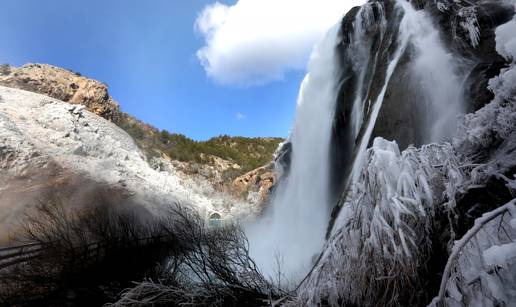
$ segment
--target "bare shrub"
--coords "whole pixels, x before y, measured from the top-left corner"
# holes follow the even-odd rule
[[[52,302],[80,300],[86,297],[91,304],[103,303],[112,299],[133,280],[152,275],[157,263],[163,263],[175,250],[175,239],[172,233],[164,233],[159,222],[133,208],[112,205],[99,196],[91,206],[80,209],[68,206],[57,196],[53,196],[39,203],[33,213],[28,215],[24,223],[22,235],[17,239],[23,242],[39,243],[41,250],[37,256],[29,261],[0,272],[0,301],[10,305],[23,305],[28,303],[45,304]]]
[[[219,306],[263,306],[265,302],[278,296],[280,292],[277,288],[273,288],[260,272],[249,255],[249,246],[245,233],[236,225],[227,225],[223,227],[210,228],[202,217],[194,211],[184,207],[174,206],[169,208],[170,213],[165,215],[173,219],[164,224],[171,226],[166,230],[173,233],[180,245],[180,253],[170,259],[166,266],[161,268],[161,276],[157,281],[147,280],[137,283],[135,287],[127,290],[123,293],[120,300],[109,306],[135,306],[148,305],[157,306],[168,305]]]
[[[12,70],[10,65],[8,64],[1,64],[0,67],[0,75],[8,75],[10,74]]]
[[[25,222],[23,236],[18,239],[24,242],[38,243],[41,249],[35,258],[0,273],[0,305],[55,305],[74,304],[100,305],[118,300],[113,306],[167,305],[172,306],[187,304],[199,306],[260,306],[284,293],[272,286],[262,275],[249,255],[249,244],[243,231],[237,225],[227,225],[223,227],[212,227],[194,210],[178,204],[163,206],[163,210],[157,217],[137,212],[133,209],[110,204],[101,198],[96,199],[92,205],[83,209],[68,206],[58,197],[54,196],[38,205],[34,213],[28,216]],[[143,281],[135,284],[135,280]]]

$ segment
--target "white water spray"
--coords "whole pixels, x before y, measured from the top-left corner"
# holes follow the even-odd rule
[[[406,15],[407,22],[410,26],[408,33],[415,49],[416,54],[411,67],[412,74],[419,82],[418,87],[423,92],[424,100],[416,103],[425,103],[428,111],[428,118],[430,122],[423,143],[440,142],[449,139],[456,130],[457,115],[464,112],[463,93],[463,85],[460,76],[456,74],[458,70],[455,59],[451,53],[447,51],[439,37],[439,32],[428,15],[425,11],[417,11],[408,3],[401,1]]]
[[[339,27],[334,27],[314,51],[309,66],[309,72],[302,83],[299,96],[296,119],[290,140],[292,144],[292,154],[289,174],[281,181],[270,204],[271,208],[260,220],[246,228],[251,244],[251,254],[264,274],[272,277],[277,273],[276,260],[281,261],[281,270],[289,278],[297,280],[310,269],[314,259],[323,246],[331,206],[329,202],[330,158],[332,127],[338,90],[338,63],[336,53]],[[428,133],[429,140],[440,140],[450,135],[454,117],[458,114],[462,105],[462,87],[455,74],[452,58],[439,40],[438,32],[425,12],[415,10],[409,2],[398,0],[397,8],[403,10],[395,50],[387,67],[380,93],[372,104],[369,113],[364,117],[364,96],[363,85],[369,80],[359,66],[366,67],[370,58],[356,54],[371,48],[370,42],[360,40],[369,21],[373,22],[371,7],[362,8],[355,23],[354,49],[358,49],[355,56],[348,55],[358,63],[355,69],[359,74],[357,89],[351,116],[353,133],[355,137],[363,130],[362,136],[356,148],[356,156],[351,169],[350,184],[356,183],[363,167],[367,149],[391,79],[401,59],[410,46],[414,52],[409,68],[418,81],[417,87],[424,92],[425,101],[415,102],[428,104],[431,127],[423,127]]]
[[[455,130],[455,118],[463,109],[463,88],[459,78],[456,74],[456,68],[451,54],[447,52],[439,38],[439,33],[425,11],[416,11],[411,4],[405,1],[398,0],[397,5],[403,9],[404,14],[399,27],[398,49],[388,66],[385,81],[382,89],[375,102],[357,152],[357,157],[352,169],[351,182],[356,182],[364,161],[366,151],[382,105],[389,82],[398,63],[410,43],[412,43],[416,53],[414,60],[411,64],[411,71],[419,80],[418,88],[424,92],[425,101],[415,103],[426,103],[430,112],[429,116],[430,126],[425,128],[428,132],[426,142],[436,142],[450,137]]]
[[[329,197],[329,153],[333,120],[337,95],[338,65],[336,57],[336,46],[338,42],[339,26],[335,26],[328,33],[324,39],[313,51],[309,65],[309,71],[302,83],[298,99],[296,118],[291,135],[292,151],[290,172],[277,188],[275,195],[270,204],[271,208],[260,220],[246,229],[251,245],[251,254],[264,274],[272,276],[277,273],[276,259],[280,258],[282,263],[282,271],[290,279],[296,280],[309,270],[313,258],[320,250],[323,245],[325,232],[328,222],[330,210]]]

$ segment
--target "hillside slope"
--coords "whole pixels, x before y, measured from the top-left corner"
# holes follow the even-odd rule
[[[87,110],[109,120],[127,132],[135,141],[151,165],[157,169],[178,171],[181,177],[202,181],[216,191],[230,194],[234,198],[262,202],[266,199],[275,179],[272,165],[267,165],[272,161],[274,153],[278,146],[282,142],[282,138],[255,138],[220,136],[204,141],[195,141],[183,135],[162,131],[120,110],[119,106],[109,94],[107,85],[95,80],[89,79],[75,72],[45,64],[27,64],[21,67],[15,67],[5,64],[0,67],[0,85],[21,89],[45,95],[68,103],[84,105]]]
[[[116,190],[121,202],[142,204],[142,209],[152,212],[157,212],[162,204],[176,202],[186,205],[192,205],[207,218],[213,212],[218,212],[226,219],[243,219],[260,211],[259,206],[238,200],[227,195],[216,191],[205,181],[198,181],[191,177],[185,177],[173,168],[163,171],[152,168],[146,160],[144,155],[127,133],[112,123],[86,110],[84,106],[70,104],[35,93],[0,86],[0,225],[3,234],[12,229],[10,225],[16,225],[29,208],[48,193],[61,193],[70,206],[79,206],[81,195],[96,192],[95,186],[100,186],[107,190],[107,194],[110,198]],[[62,191],[61,187],[66,187],[67,192]]]

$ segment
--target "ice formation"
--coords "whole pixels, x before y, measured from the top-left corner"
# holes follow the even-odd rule
[[[460,23],[460,25],[464,31],[468,34],[471,45],[476,48],[479,44],[480,38],[480,31],[476,13],[476,6],[467,6],[459,11],[459,17],[461,17],[464,19]]]
[[[476,220],[474,226],[465,234],[463,238],[455,242],[444,273],[439,296],[432,301],[431,306],[437,306],[439,302],[447,306],[512,306],[516,304],[516,230],[512,226],[516,212],[516,199],[486,214]]]
[[[390,285],[395,288],[394,294],[381,303],[392,304],[404,294],[404,289],[419,282],[417,273],[430,249],[429,235],[433,219],[437,210],[447,211],[454,206],[454,202],[448,202],[446,196],[455,192],[463,181],[463,174],[450,144],[426,145],[419,149],[411,147],[401,153],[396,143],[377,138],[371,149],[367,150],[366,159],[357,181],[352,187],[343,206],[320,259],[312,273],[302,285],[299,292],[300,302],[307,305],[321,304],[321,299],[328,299],[331,306],[338,306],[342,301],[360,305],[374,305],[383,292],[389,290],[385,285]]]
[[[516,199],[478,219],[472,229],[459,241],[455,242],[453,252],[463,245],[456,259],[448,259],[451,266],[451,276],[445,276],[441,298],[446,306],[511,306],[516,304],[516,228]],[[494,93],[494,100],[476,112],[466,115],[464,122],[454,142],[455,147],[464,155],[472,157],[492,149],[494,143],[502,142],[498,149],[487,163],[475,167],[471,172],[471,180],[464,187],[481,185],[489,178],[503,178],[509,191],[516,191],[516,178],[509,178],[503,175],[515,166],[513,153],[516,146],[516,65],[514,61],[514,33],[515,19],[497,28],[496,33],[496,48],[499,53],[513,63],[501,70],[500,74],[489,81],[489,89]],[[491,217],[495,218],[484,225]],[[438,302],[437,297],[433,303]],[[472,233],[477,228],[478,232]]]

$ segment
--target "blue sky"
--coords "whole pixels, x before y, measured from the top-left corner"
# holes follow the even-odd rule
[[[271,0],[221,1],[215,5],[213,1],[193,0],[182,1],[166,0],[99,0],[81,1],[59,0],[1,0],[0,5],[0,61],[18,66],[29,62],[46,63],[70,69],[108,84],[112,95],[120,104],[123,110],[159,128],[186,135],[195,139],[203,139],[222,134],[250,136],[286,136],[293,120],[299,84],[305,73],[304,69],[311,47],[321,34],[319,28],[328,26],[319,22],[317,32],[300,43],[286,39],[283,57],[277,56],[282,48],[271,46],[279,41],[274,39],[275,29],[263,35],[264,17],[257,15],[255,26],[246,24],[245,10],[268,16],[272,9],[263,5]],[[264,7],[261,12],[248,4]],[[204,47],[205,52],[202,57],[198,50]],[[296,63],[284,63],[296,57]],[[263,71],[275,71],[271,75]],[[248,45],[250,37],[254,44]],[[308,33],[307,29],[299,29]],[[300,37],[294,33],[292,37]]]

